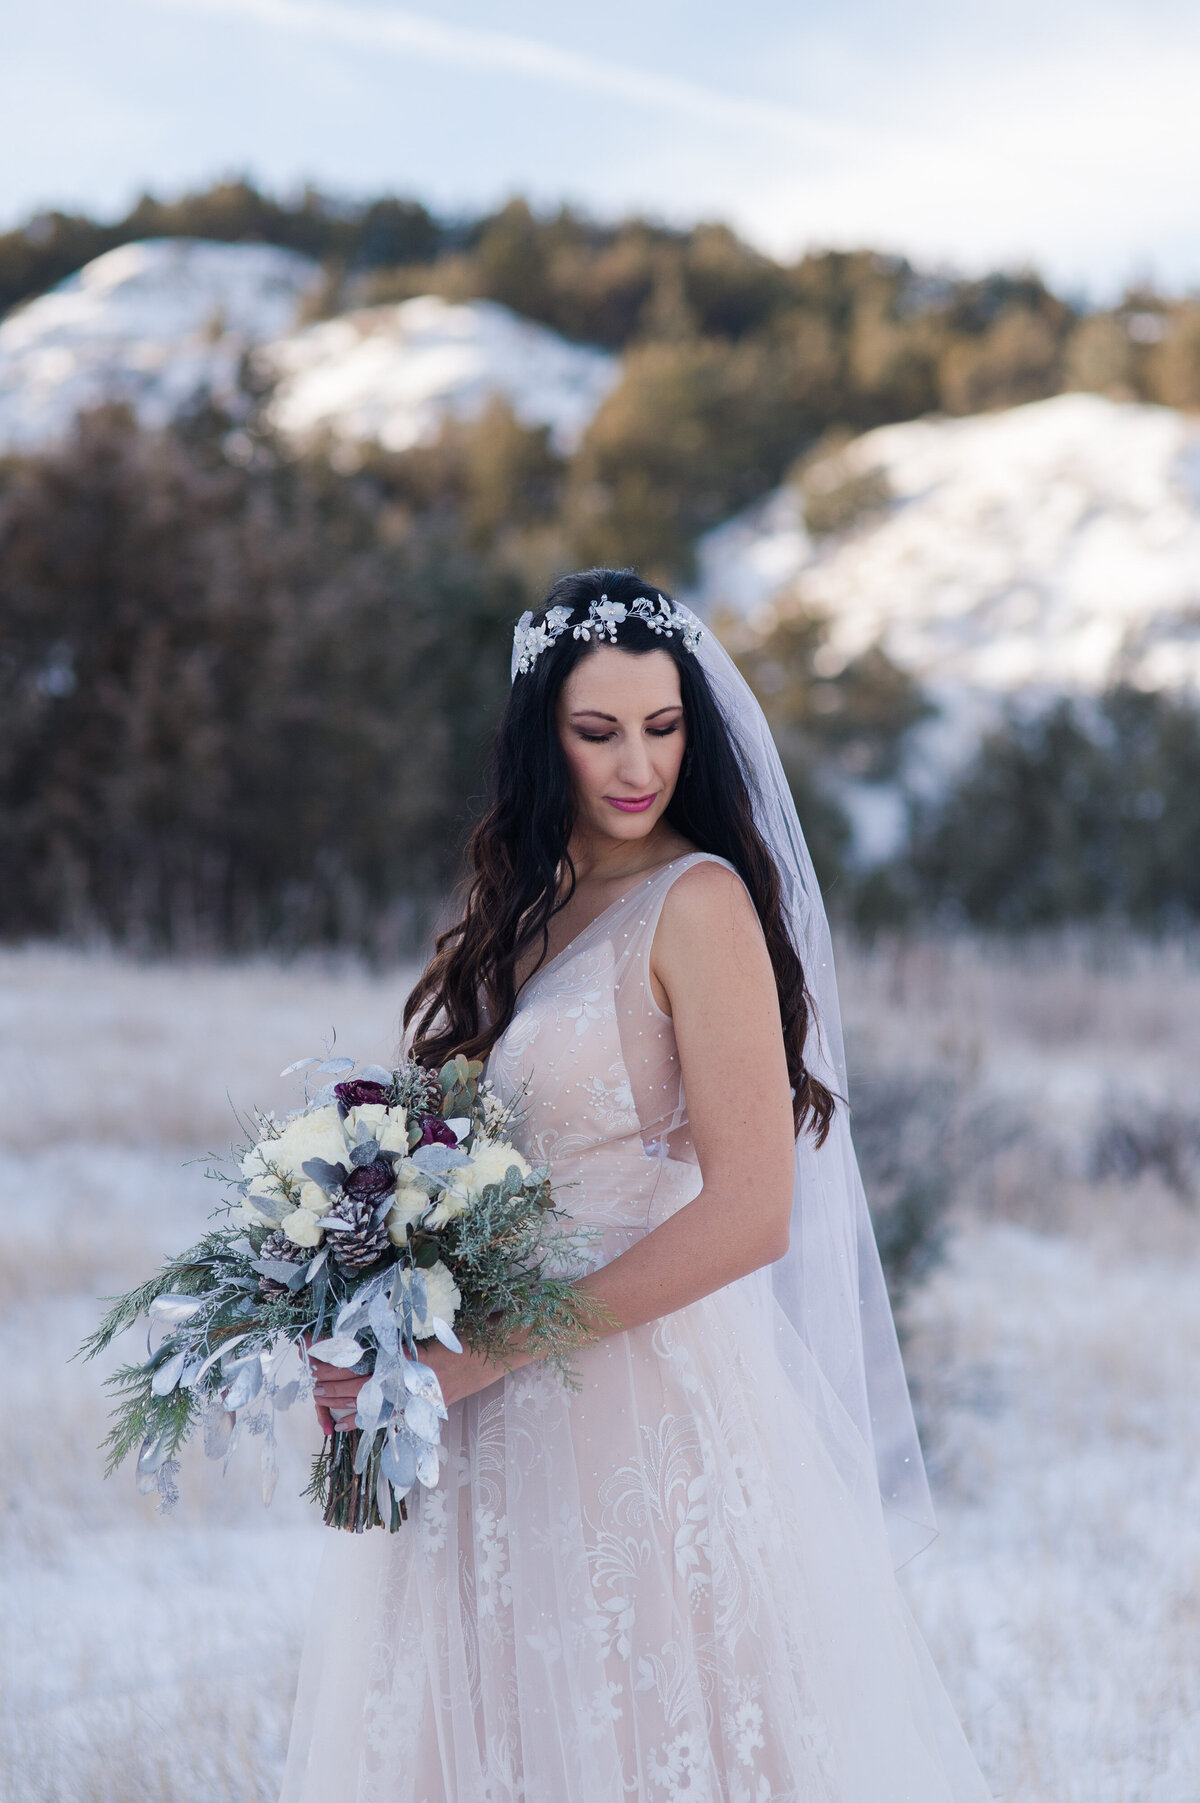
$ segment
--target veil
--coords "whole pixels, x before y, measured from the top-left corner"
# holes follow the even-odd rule
[[[768,1270],[775,1298],[819,1373],[819,1396],[807,1394],[839,1463],[859,1466],[863,1447],[873,1458],[893,1559],[900,1565],[920,1552],[936,1535],[936,1523],[889,1300],[851,1135],[848,1108],[838,1105],[825,1144],[818,1149],[807,1132],[797,1139],[790,1243],[786,1255]],[[745,679],[710,629],[705,629],[696,653],[733,738],[741,749],[754,800],[755,822],[779,869],[791,937],[802,963],[815,1014],[806,1051],[808,1069],[841,1098],[847,1097],[845,1054],[829,924],[796,809],[767,720]],[[806,1364],[783,1356],[796,1387],[810,1392],[813,1380]]]
[[[877,1482],[893,1558],[898,1566],[915,1556],[937,1535],[936,1523],[889,1300],[852,1139],[847,1106],[838,1105],[824,1144],[818,1149],[807,1132],[797,1138],[789,1251],[777,1263],[740,1281],[778,1302],[776,1342],[781,1364],[806,1403],[831,1456],[853,1490]],[[829,923],[796,810],[767,720],[746,681],[714,634],[678,603],[673,604],[743,759],[753,798],[755,822],[779,869],[790,935],[801,961],[814,1010],[805,1056],[809,1070],[841,1098],[847,1097],[845,1056]],[[514,679],[532,614],[518,625],[511,666]]]

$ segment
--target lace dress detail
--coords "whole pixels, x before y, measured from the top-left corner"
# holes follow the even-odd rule
[[[882,1803],[986,1803],[987,1793],[894,1580],[872,1471],[848,1457],[835,1468],[782,1365],[806,1356],[766,1289],[748,1280],[650,1325],[606,1339],[579,1357],[580,1393],[529,1366],[451,1409],[441,1486],[418,1495],[407,1532],[328,1536],[302,1671],[282,1803]],[[671,1022],[653,1002],[648,966],[655,927],[670,886],[704,857],[695,853],[656,872],[602,914],[526,985],[514,1021],[492,1052],[488,1071],[502,1100],[528,1088],[518,1142],[531,1161],[550,1160],[567,1211],[597,1232],[596,1264],[607,1262],[697,1195],[700,1184]]]

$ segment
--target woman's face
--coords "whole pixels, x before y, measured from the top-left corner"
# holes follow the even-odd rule
[[[646,838],[661,819],[674,792],[687,742],[677,665],[665,650],[635,654],[604,644],[580,661],[562,686],[557,703],[557,728],[572,780],[576,806],[576,829],[628,842]]]

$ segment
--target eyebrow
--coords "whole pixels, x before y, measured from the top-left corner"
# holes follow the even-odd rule
[[[612,716],[597,709],[574,710],[569,717],[573,719],[588,716],[601,719],[611,723],[619,723],[616,716]],[[682,711],[682,702],[663,706],[644,717],[647,720],[651,720],[666,712]]]

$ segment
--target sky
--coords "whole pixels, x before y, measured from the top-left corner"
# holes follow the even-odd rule
[[[509,0],[421,0],[411,7],[370,0],[6,0],[0,79],[0,224],[13,225],[48,204],[116,214],[145,188],[166,196],[233,172],[285,193],[308,181],[351,198],[390,190],[415,195],[442,212],[477,211],[519,192],[546,206],[567,200],[603,218],[641,210],[668,221],[723,218],[771,253],[793,256],[810,245],[868,245],[963,271],[1033,265],[1074,295],[1105,299],[1135,279],[1200,288],[1200,8],[1191,0],[1011,0],[990,9],[937,0],[887,5],[878,0]]]

